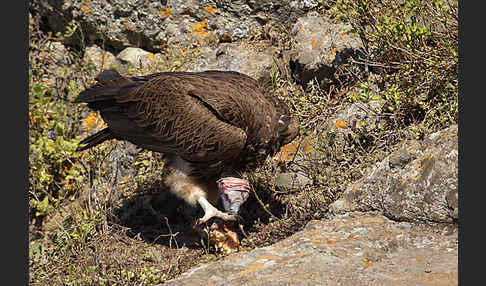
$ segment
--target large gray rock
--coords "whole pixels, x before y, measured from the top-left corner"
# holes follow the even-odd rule
[[[298,17],[302,16],[308,11],[318,6],[318,1],[314,0],[307,0],[303,1],[289,0],[238,1],[230,0],[215,1],[183,0],[167,0],[167,7],[172,7],[174,16],[170,20],[179,25],[179,31],[186,36],[171,43],[179,43],[187,41],[187,35],[190,35],[191,27],[207,18],[208,20],[208,27],[217,39],[228,42],[234,41],[249,37],[253,31],[257,30],[264,24],[270,22],[281,24],[287,27],[296,21]],[[184,22],[174,22],[185,17],[185,25],[180,24]]]
[[[221,43],[216,50],[208,47],[202,49],[202,53],[198,60],[190,64],[186,70],[191,71],[220,70],[233,71],[237,71],[252,77],[261,82],[268,82],[270,79],[271,70],[273,63],[273,56],[276,51],[273,47],[268,47],[258,50],[250,46],[244,42],[239,43]]]
[[[167,0],[167,6],[172,8],[175,16],[171,21],[178,25],[180,31],[184,37],[176,38],[172,42],[169,38],[169,42],[176,44],[180,44],[186,42],[188,38],[193,40],[196,46],[198,37],[192,38],[196,35],[203,39],[205,34],[197,31],[197,25],[202,25],[206,26],[205,30],[209,31],[217,40],[233,41],[248,37],[251,31],[259,26],[258,22],[252,17],[250,17],[251,11],[250,7],[243,1],[201,1],[191,0],[187,1],[177,0]],[[207,27],[203,22],[207,18]],[[177,20],[182,18],[182,22]]]
[[[378,210],[386,216],[397,221],[417,221],[450,223],[458,221],[458,128],[456,124],[446,129],[426,137],[423,141],[413,140],[406,141],[399,145],[396,151],[379,163],[364,177],[348,187],[339,199],[330,206],[330,211],[337,213],[342,213],[355,210],[365,211]]]
[[[114,53],[128,47],[138,47],[148,51],[155,52],[168,45],[177,45],[193,47],[200,45],[201,38],[207,37],[206,31],[210,32],[217,40],[229,42],[248,37],[253,30],[258,30],[262,24],[271,21],[282,24],[289,25],[308,10],[317,7],[319,1],[313,0],[300,1],[290,0],[239,1],[227,0],[220,1],[212,0],[197,1],[193,0],[186,1],[178,0],[155,1],[137,0],[120,0],[104,1],[100,0],[82,1],[71,0],[59,1],[51,1],[33,0],[30,4],[32,10],[36,11],[46,18],[50,29],[55,32],[65,32],[66,26],[71,25],[75,21],[78,25],[78,32],[71,37],[66,38],[66,43],[73,44],[84,40],[87,44],[102,44],[112,48]]]
[[[237,253],[216,262],[199,265],[187,271],[178,278],[168,281],[162,285],[225,285],[344,285],[354,286],[363,285],[458,285],[458,248],[457,229],[446,229],[442,234],[433,231],[416,229],[409,223],[400,223],[392,221],[380,215],[355,213],[335,217],[328,221],[312,221],[301,231],[271,246]]]
[[[128,46],[140,46],[153,49],[164,42],[159,37],[160,30],[164,25],[165,18],[157,12],[164,10],[166,8],[158,1],[141,1],[137,0],[123,1],[101,1],[99,0],[87,1],[65,0],[67,1],[33,1],[33,5],[38,4],[38,12],[47,19],[47,23],[52,31],[64,32],[66,26],[75,21],[78,26],[78,31],[71,37],[65,39],[67,44],[75,44],[81,40],[88,44],[104,44],[116,50],[120,50]]]
[[[344,24],[334,24],[329,20],[320,15],[316,12],[310,12],[304,17],[299,18],[297,22],[293,27],[291,31],[291,40],[290,63],[294,78],[300,83],[305,86],[314,78],[319,82],[321,86],[327,86],[333,78],[333,75],[339,65],[343,64],[345,60],[351,56],[357,57],[363,49],[363,43],[358,35],[351,33],[352,25]]]

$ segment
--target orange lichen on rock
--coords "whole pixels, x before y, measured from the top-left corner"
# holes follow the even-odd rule
[[[195,25],[191,27],[192,32],[194,33],[202,38],[207,37],[209,34],[208,20],[205,18],[204,20]]]
[[[345,121],[337,120],[335,124],[336,128],[345,128],[347,125]]]
[[[205,11],[211,13],[213,15],[215,15],[215,11],[213,7],[212,6],[208,6],[204,8]]]
[[[167,8],[167,9],[159,11],[158,12],[160,15],[165,17],[168,18],[172,15],[170,14],[172,10],[172,8]]]
[[[322,40],[319,39],[317,40],[314,38],[311,39],[311,44],[314,49],[318,49],[322,47],[323,43]]]
[[[282,146],[279,152],[273,156],[273,160],[274,166],[280,165],[293,160],[297,153],[300,152],[304,154],[308,154],[313,153],[314,149],[311,142],[311,137],[307,136],[299,141],[295,141],[289,144]]]

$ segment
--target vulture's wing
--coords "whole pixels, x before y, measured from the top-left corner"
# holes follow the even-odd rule
[[[201,73],[194,74],[184,73],[163,73],[154,75],[128,78],[124,77],[113,71],[104,71],[97,77],[99,83],[80,94],[75,102],[87,102],[89,107],[100,112],[114,138],[130,141],[135,144],[147,149],[165,153],[176,154],[191,162],[214,162],[230,160],[242,151],[246,143],[247,135],[241,113],[246,111],[242,109],[241,98],[235,100],[231,96],[238,96],[242,94],[241,84],[230,84],[227,80],[223,80],[224,76],[205,76]]]

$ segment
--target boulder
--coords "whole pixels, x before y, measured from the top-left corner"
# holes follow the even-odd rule
[[[109,69],[116,63],[116,59],[114,55],[108,51],[106,51],[99,47],[95,45],[87,47],[84,54],[83,61],[87,64],[93,65],[95,71],[98,73],[105,69]]]
[[[458,222],[458,125],[452,125],[446,129],[429,135],[423,140],[409,140],[400,144],[393,153],[377,164],[368,174],[348,187],[337,201],[330,206],[330,211],[334,213],[343,213],[356,210],[364,211],[377,210],[390,219],[401,221],[410,221],[448,223]]]
[[[239,43],[223,43],[219,45],[217,49],[206,47],[202,49],[201,56],[194,62],[189,65],[187,69],[189,71],[221,70],[241,72],[263,83],[270,81],[271,70],[273,63],[273,56],[276,51],[274,47],[267,47],[258,49],[243,41]]]
[[[338,215],[328,220],[316,220],[309,222],[303,230],[271,246],[236,253],[215,262],[202,264],[188,270],[179,277],[162,284],[171,286],[184,285],[213,285],[217,286],[244,285],[321,285],[347,285],[351,286],[368,285],[458,285],[458,242],[457,229],[428,230],[415,228],[409,223],[392,221],[378,214],[358,213]]]
[[[372,100],[368,102],[355,102],[335,114],[319,124],[319,129],[327,130],[334,134],[333,139],[338,145],[346,144],[347,141],[352,140],[360,140],[361,135],[367,133],[367,130],[379,130],[385,123],[384,117],[380,116],[383,103],[379,98],[378,100]]]
[[[67,26],[76,25],[77,32],[70,36],[65,38],[65,44],[74,45],[81,41],[91,44],[103,44],[114,52],[120,51],[127,47],[137,47],[156,53],[168,45],[172,46],[177,45],[188,47],[198,46],[201,39],[211,34],[219,41],[230,42],[249,37],[252,31],[260,29],[262,24],[270,21],[289,26],[308,11],[317,7],[320,1],[314,0],[299,1],[293,0],[236,1],[230,0],[217,1],[213,0],[198,1],[194,0],[185,1],[179,0],[153,1],[133,0],[128,1],[122,0],[104,1],[100,0],[80,1],[69,0],[61,1],[52,1],[32,0],[29,5],[33,13],[38,13],[47,19],[46,23],[51,31],[64,33]]]
[[[122,72],[126,72],[130,68],[143,68],[152,65],[156,64],[159,60],[161,56],[160,52],[155,54],[144,50],[140,48],[128,47],[119,53],[116,57],[118,69]]]
[[[164,27],[167,16],[163,12],[167,8],[158,1],[141,1],[137,0],[131,1],[103,1],[99,0],[85,1],[76,1],[72,0],[60,1],[44,1],[36,0],[31,4],[36,12],[47,19],[47,24],[52,31],[57,32],[65,32],[67,26],[75,24],[77,31],[72,36],[65,38],[65,44],[75,45],[82,41],[89,44],[104,44],[104,46],[109,47],[115,51],[119,51],[128,46],[138,46],[150,49],[154,49],[163,44],[163,40],[159,34]]]
[[[291,31],[291,36],[290,65],[293,76],[297,82],[305,86],[315,78],[322,87],[328,86],[333,79],[333,75],[339,65],[343,64],[348,57],[358,57],[364,48],[362,41],[358,35],[351,33],[352,26],[348,24],[334,24],[328,19],[320,15],[316,12],[309,12],[306,16],[298,19]]]

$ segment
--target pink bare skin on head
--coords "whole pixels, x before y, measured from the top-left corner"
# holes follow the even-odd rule
[[[249,182],[247,180],[234,177],[225,177],[218,180],[217,183],[224,209],[229,213],[234,215],[238,213],[240,206],[247,200],[249,196],[250,190]]]

